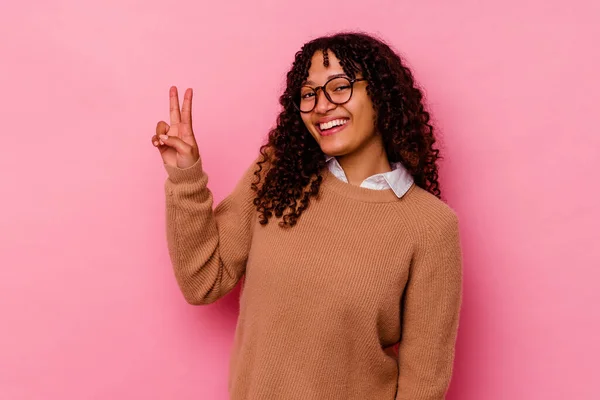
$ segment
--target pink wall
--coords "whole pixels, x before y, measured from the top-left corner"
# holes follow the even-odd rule
[[[316,35],[351,27],[381,33],[407,56],[426,92],[446,146],[442,177],[448,200],[461,216],[465,255],[465,296],[454,377],[449,400],[600,399],[596,369],[600,354],[597,280],[600,276],[598,181],[600,146],[596,117],[600,106],[599,4],[595,1],[378,1],[368,7],[364,1],[240,2],[145,1],[113,0],[100,2],[59,1],[0,5],[0,114],[2,125],[0,248],[0,399],[226,399],[227,363],[237,314],[237,292],[216,304],[199,309],[185,304],[172,275],[164,236],[164,171],[150,139],[158,119],[168,119],[168,86],[195,88],[195,125],[211,186],[219,201],[232,188],[274,120],[284,75],[301,43]]]

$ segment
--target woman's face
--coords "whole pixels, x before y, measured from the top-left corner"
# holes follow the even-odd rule
[[[317,102],[315,108],[310,112],[301,114],[302,120],[309,131],[326,155],[338,157],[361,154],[365,152],[381,152],[383,148],[380,135],[376,135],[374,124],[375,118],[375,111],[371,100],[366,91],[367,81],[359,81],[354,83],[352,98],[345,104],[337,105],[329,101],[322,90],[318,90],[316,98]],[[324,67],[323,62],[323,55],[322,51],[317,51],[312,58],[308,77],[305,85],[313,88],[324,85],[331,77],[336,75],[347,76],[332,51],[328,51],[329,67]],[[362,78],[361,74],[357,74],[356,78]],[[329,121],[329,125],[323,125]]]

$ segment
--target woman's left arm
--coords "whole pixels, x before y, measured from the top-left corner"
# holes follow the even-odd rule
[[[399,349],[399,370],[397,400],[444,400],[452,374],[460,309],[462,300],[462,259],[457,216],[452,212],[446,212],[434,218],[430,218],[430,223],[421,245],[414,257],[408,282],[405,290],[402,311],[402,333]]]

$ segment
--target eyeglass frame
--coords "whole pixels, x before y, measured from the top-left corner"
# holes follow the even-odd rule
[[[302,113],[308,113],[312,112],[316,108],[319,98],[318,94],[318,90],[321,89],[328,101],[333,104],[337,105],[341,105],[345,104],[351,100],[353,93],[354,83],[361,81],[366,81],[368,78],[350,78],[346,76],[334,76],[325,82],[325,84],[314,88],[310,87],[314,91],[316,96],[314,105],[312,109],[308,111],[303,111],[300,109],[300,105],[293,101],[295,108]],[[330,82],[336,79],[340,79],[341,78],[345,79],[350,82],[350,86],[351,92],[349,98],[345,102],[339,103],[334,102],[324,88]],[[308,85],[302,85],[303,87]]]

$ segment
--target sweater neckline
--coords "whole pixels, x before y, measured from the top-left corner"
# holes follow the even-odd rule
[[[321,185],[324,188],[329,188],[341,195],[356,200],[364,202],[383,203],[402,201],[402,198],[398,198],[392,189],[376,190],[361,187],[344,182],[331,173],[327,167],[322,170],[323,181]],[[414,186],[414,182],[411,187],[403,197],[409,194],[412,190]]]

